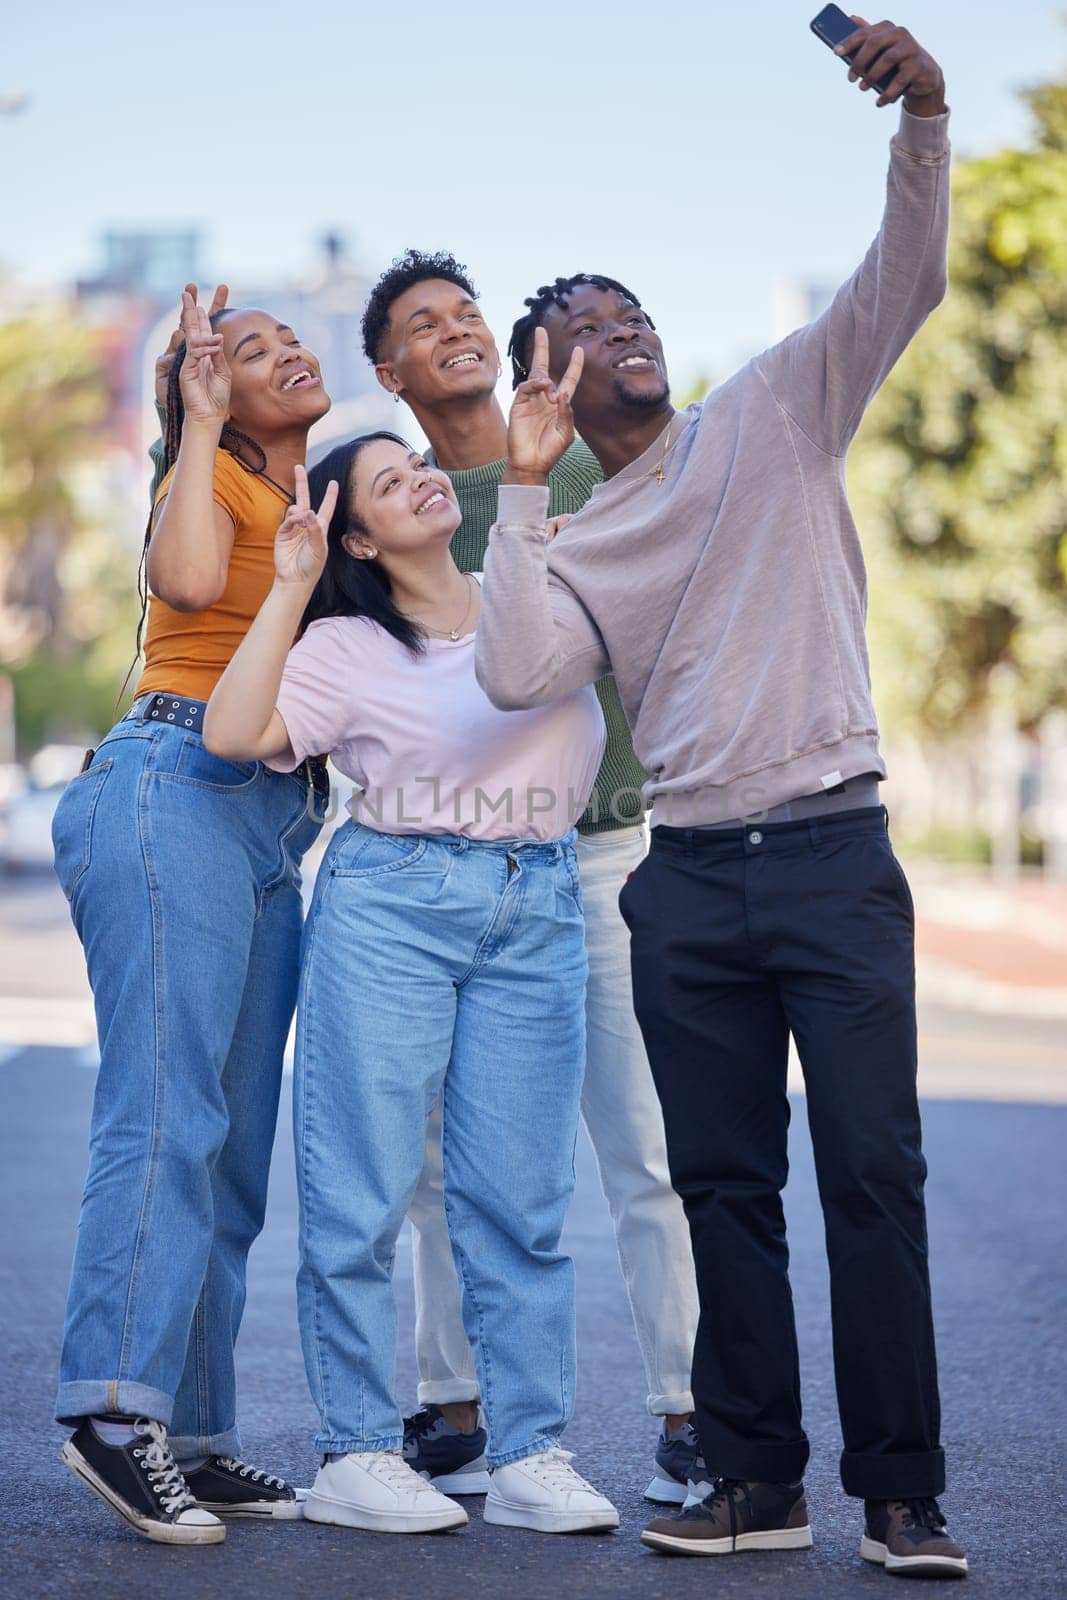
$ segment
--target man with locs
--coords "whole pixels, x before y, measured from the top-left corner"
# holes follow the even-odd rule
[[[620,896],[631,934],[635,1000],[665,1117],[672,1176],[689,1218],[702,1307],[693,1371],[698,1435],[715,1482],[703,1500],[644,1532],[653,1548],[704,1555],[811,1544],[802,1480],[807,1461],[781,1195],[787,1172],[786,1048],[793,1033],[803,1068],[829,1259],[844,1490],[867,1503],[861,1555],[899,1573],[959,1577],[967,1566],[936,1505],[944,1484],[923,1191],[925,1175],[917,1097],[913,911],[906,882],[890,846],[876,784],[883,777],[864,635],[865,573],[845,488],[845,455],[869,400],[944,293],[950,167],[943,77],[936,63],[903,28],[862,24],[839,50],[855,52],[850,78],[866,89],[895,68],[879,106],[903,100],[881,229],[865,260],[820,319],[756,358],[698,405],[672,410],[661,345],[643,308],[599,278],[560,279],[533,299],[512,340],[517,382],[497,524],[491,536],[477,649],[479,681],[501,708],[543,704],[613,670],[653,801],[651,853]],[[606,480],[554,543],[544,541],[545,477],[576,426],[601,463]]]

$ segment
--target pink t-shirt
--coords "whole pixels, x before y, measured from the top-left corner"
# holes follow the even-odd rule
[[[355,820],[383,832],[464,835],[473,839],[559,839],[572,828],[587,804],[605,747],[605,728],[596,692],[591,686],[541,709],[503,712],[493,706],[475,679],[475,633],[455,641],[430,639],[419,657],[367,618],[341,617],[314,622],[288,655],[277,703],[294,753],[292,761],[279,757],[268,763],[277,770],[290,771],[309,756],[329,754],[335,767],[362,790],[348,806]]]

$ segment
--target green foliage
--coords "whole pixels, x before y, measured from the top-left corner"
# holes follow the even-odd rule
[[[18,658],[45,641],[62,649],[66,642],[63,586],[58,572],[64,553],[82,525],[75,486],[77,472],[96,450],[95,427],[106,406],[106,389],[89,333],[64,314],[51,309],[20,316],[0,325],[0,659]]]
[[[1014,709],[1021,724],[1033,723],[1051,706],[1065,704],[1067,644],[1067,84],[1049,84],[1027,95],[1038,122],[1036,145],[956,165],[948,297],[888,381],[869,413],[850,461],[850,488],[870,562],[872,671],[887,725],[941,736],[973,726],[986,705],[991,670],[1002,663],[1012,670]]]

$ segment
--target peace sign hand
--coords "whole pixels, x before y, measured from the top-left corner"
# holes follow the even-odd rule
[[[155,400],[161,410],[166,411],[169,378],[177,351],[185,336],[180,320],[181,312],[179,308],[179,320],[164,351],[155,359]],[[226,306],[229,292],[226,284],[220,284],[215,290],[209,312],[209,317]],[[197,284],[189,283],[185,287],[186,292],[192,295],[193,302],[197,300]]]
[[[335,479],[329,482],[317,513],[311,510],[307,473],[299,464],[295,469],[296,504],[289,509],[277,533],[274,548],[276,579],[278,583],[305,586],[312,586],[323,572],[327,554],[327,533],[337,501],[339,486]]]
[[[532,361],[529,378],[517,389],[510,414],[508,432],[508,462],[505,481],[542,483],[575,438],[571,401],[581,375],[584,353],[578,346],[574,349],[565,373],[558,386],[553,384],[548,371],[548,335],[544,328],[534,330]]]
[[[182,295],[181,330],[187,349],[180,373],[181,392],[187,421],[222,424],[228,416],[231,384],[230,370],[224,354],[222,333],[212,332],[208,310],[197,304],[194,294],[187,288]]]

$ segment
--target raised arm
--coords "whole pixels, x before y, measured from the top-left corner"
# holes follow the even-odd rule
[[[843,454],[855,433],[868,403],[946,290],[946,260],[949,214],[949,149],[943,75],[939,66],[906,30],[889,23],[862,26],[837,49],[839,54],[854,53],[849,77],[867,89],[892,70],[895,76],[877,102],[880,107],[903,101],[899,131],[892,141],[886,204],[881,227],[862,264],[837,293],[825,314],[758,358],[760,370],[779,403],[815,444],[830,454]]]
[[[182,327],[187,348],[180,375],[185,414],[179,451],[171,486],[156,517],[147,555],[147,575],[152,592],[177,611],[201,611],[216,603],[225,590],[235,530],[231,517],[213,498],[215,458],[229,406],[230,372],[222,348],[222,336],[212,332],[207,310],[197,305],[187,289],[183,295]]]
[[[156,359],[154,385],[155,408],[161,431],[165,430],[168,398],[168,384],[177,352],[185,337],[180,317],[185,304],[183,299],[177,324],[171,334],[167,345]],[[150,490],[150,502],[153,506],[165,472],[165,455],[162,435],[149,446],[148,453],[154,469]],[[223,284],[216,286],[209,312],[209,317],[226,306],[228,298],[228,285]],[[194,303],[197,299],[198,289],[196,283],[187,283],[184,292],[191,295]]]
[[[476,678],[491,701],[502,710],[524,709],[558,700],[611,672],[602,638],[578,597],[547,569],[548,474],[575,436],[570,402],[580,376],[583,354],[577,348],[557,389],[548,377],[548,336],[540,327],[535,333],[530,378],[517,390],[509,421],[508,464],[499,494],[498,519],[490,534],[476,643]]]
[[[302,617],[326,559],[326,536],[339,486],[331,480],[318,513],[311,511],[306,473],[300,465],[296,469],[296,502],[282,523],[275,540],[275,578],[271,591],[210,697],[204,721],[204,743],[212,754],[235,760],[270,760],[283,757],[295,764],[288,728],[277,708],[286,663]]]

